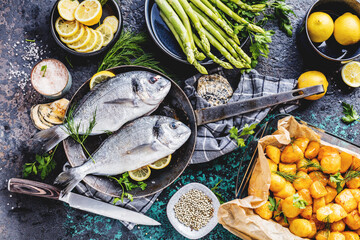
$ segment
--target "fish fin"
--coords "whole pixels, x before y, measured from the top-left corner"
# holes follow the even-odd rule
[[[148,149],[154,151],[158,150],[156,149],[155,140],[153,143],[149,144],[143,144],[136,147],[130,150],[126,151],[126,154],[131,154],[135,152],[140,151],[138,152],[144,151]]]
[[[35,134],[30,140],[28,145],[30,151],[35,153],[42,154],[43,154],[49,151],[53,148],[59,143],[63,140],[67,138],[68,136],[64,129],[61,128],[62,124],[61,126],[55,126],[45,130],[43,130]]]
[[[83,173],[78,166],[74,168],[70,168],[70,169],[63,172],[58,175],[54,182],[54,184],[61,185],[65,185],[66,187],[61,191],[61,195],[63,196],[72,191],[72,190],[86,175],[86,173]]]

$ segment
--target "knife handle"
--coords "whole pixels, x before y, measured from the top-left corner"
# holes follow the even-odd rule
[[[41,197],[58,200],[59,199],[60,189],[57,188],[51,185],[40,182],[38,182],[30,180],[15,178],[11,178],[8,182],[8,190],[11,192],[30,195],[35,196]]]

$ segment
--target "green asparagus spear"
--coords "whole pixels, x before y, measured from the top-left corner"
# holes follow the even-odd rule
[[[160,15],[163,20],[165,23],[169,28],[173,34],[178,43],[182,49],[185,54],[185,50],[183,44],[183,43],[180,38],[174,27],[169,20],[169,18],[168,20],[163,12],[160,12]],[[192,64],[200,73],[204,74],[208,74],[208,73],[205,67],[204,67],[199,63],[195,60],[194,61]]]
[[[155,0],[161,11],[171,23],[174,27],[175,30],[178,34],[182,42],[184,49],[184,51],[187,57],[188,62],[192,64],[195,60],[194,53],[193,48],[192,50],[190,38],[185,27],[178,16],[166,0]]]
[[[199,52],[196,47],[194,41],[192,37],[192,31],[189,19],[183,8],[177,0],[168,0],[169,3],[173,8],[182,21],[186,29],[189,36],[190,41],[192,49],[193,49],[195,57],[198,60],[204,60],[206,57],[203,53]]]
[[[226,40],[216,29],[212,27],[212,25],[205,20],[201,15],[196,12],[195,12],[197,15],[201,23],[218,41],[230,52],[233,57],[237,59],[238,57],[237,53],[233,48]]]
[[[229,0],[239,6],[241,8],[245,10],[251,11],[255,13],[258,12],[264,11],[266,7],[266,4],[260,4],[250,5],[245,3],[240,0]]]
[[[205,28],[204,32],[205,31],[206,36],[209,40],[211,44],[212,45],[219,50],[219,51],[225,58],[229,60],[229,62],[235,66],[237,68],[244,68],[246,67],[243,62],[241,62],[237,60],[224,48],[220,42],[219,43],[215,37],[213,37]]]
[[[263,34],[265,34],[265,31],[260,27],[250,23],[245,19],[241,17],[234,12],[223,3],[219,0],[209,0],[213,3],[221,10],[226,14],[236,21],[242,24],[246,25],[247,28],[252,31],[255,32]],[[202,0],[205,1],[207,0]]]
[[[213,60],[213,61],[221,66],[226,69],[233,69],[232,65],[227,62],[223,61],[219,59],[209,51],[210,52],[206,52],[204,50],[201,42],[199,38],[193,33],[193,38],[195,42],[196,45],[203,51],[204,51],[207,56]]]
[[[209,52],[210,50],[210,44],[203,31],[203,28],[198,18],[191,7],[187,0],[179,0],[180,3],[191,20],[194,26],[200,37],[202,43],[204,47],[204,52]]]
[[[199,14],[214,28],[227,40],[239,55],[240,56],[249,64],[251,64],[251,58],[244,52],[240,46],[236,44],[234,40],[232,39],[220,28],[209,18],[202,12],[192,4],[191,6],[195,12]],[[248,67],[250,67],[249,65]]]
[[[189,0],[196,6],[213,20],[214,20],[214,22],[224,29],[228,35],[234,38],[234,40],[237,39],[236,35],[231,27],[221,18],[219,18],[216,14],[215,15],[211,9],[210,9],[204,4],[199,0]]]

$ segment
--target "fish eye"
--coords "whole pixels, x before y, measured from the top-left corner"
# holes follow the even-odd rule
[[[150,83],[153,84],[157,82],[160,78],[160,76],[154,76],[156,77],[151,77],[149,80]]]
[[[170,128],[175,129],[177,128],[177,126],[176,122],[172,122],[170,125]]]

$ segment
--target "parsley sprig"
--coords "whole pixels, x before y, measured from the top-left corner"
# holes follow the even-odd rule
[[[245,147],[245,142],[243,138],[241,138],[242,136],[251,135],[255,133],[254,131],[255,127],[256,129],[257,123],[255,123],[250,125],[246,124],[242,130],[239,135],[239,131],[235,126],[229,131],[230,135],[230,138],[232,138],[236,140],[238,145],[238,147]]]
[[[308,204],[306,200],[301,199],[298,193],[297,193],[293,195],[293,206],[294,206],[300,209],[305,209]]]
[[[211,191],[215,194],[219,201],[221,205],[222,204],[225,202],[225,201],[222,195],[216,191],[218,189],[218,185],[223,181],[221,179],[212,189],[211,187]]]
[[[85,141],[87,138],[91,133],[96,124],[96,109],[93,114],[93,118],[89,121],[89,125],[85,132],[85,134],[80,134],[79,132],[81,123],[80,123],[76,125],[75,123],[73,114],[75,110],[76,106],[74,105],[73,104],[69,110],[68,116],[64,119],[66,120],[66,124],[64,124],[65,130],[69,135],[71,137],[82,146],[82,147],[87,154],[93,161],[95,164],[95,161],[84,145]]]
[[[345,103],[347,102],[342,102],[343,110],[343,114],[346,115],[341,118],[343,122],[348,123],[348,124],[353,122],[356,121],[360,122],[358,113],[357,112],[352,105]]]
[[[128,191],[130,191],[136,188],[140,188],[144,191],[147,186],[147,184],[141,181],[136,183],[131,182],[129,179],[129,174],[127,171],[117,178],[112,176],[110,176],[108,177],[116,181],[121,186],[122,190],[121,197],[119,198],[114,198],[113,203],[114,204],[120,200],[122,203],[125,196],[127,198],[131,201],[133,201],[133,195],[127,192]]]
[[[343,178],[340,173],[341,172],[335,173],[337,174],[330,175],[330,181],[336,183],[336,189],[338,193],[342,191],[345,183],[355,178],[360,177],[360,169],[358,168],[354,169],[351,167],[345,174]]]
[[[53,159],[55,153],[58,146],[58,144],[56,147],[47,154],[45,155],[36,155],[35,160],[37,160],[32,163],[25,163],[23,166],[23,177],[27,178],[31,175],[36,175],[39,173],[42,180],[44,180],[53,169],[55,169],[56,163]]]
[[[288,224],[289,223],[286,216],[283,212],[284,211],[279,211],[279,205],[281,200],[277,201],[276,200],[276,199],[270,196],[269,195],[268,199],[270,203],[270,206],[268,206],[270,211],[279,212],[273,216],[273,220],[274,219],[280,216],[283,216],[284,220],[284,222]]]

